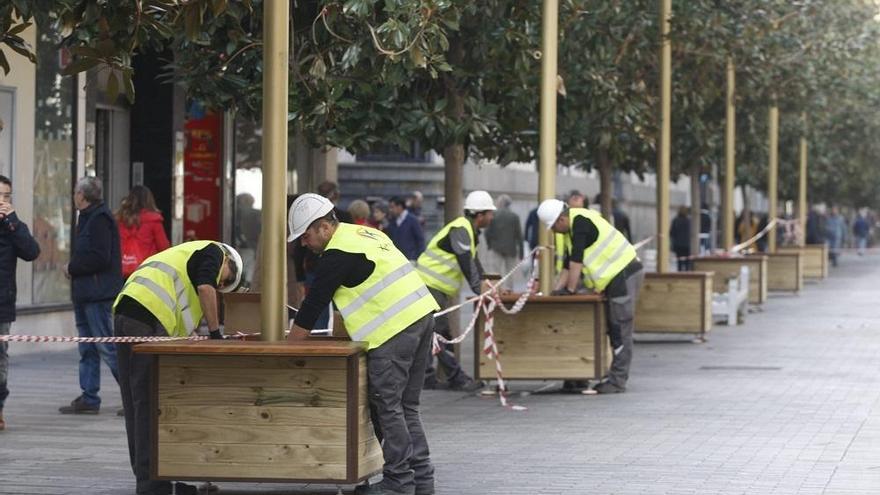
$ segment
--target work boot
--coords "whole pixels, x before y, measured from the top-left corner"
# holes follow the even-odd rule
[[[173,485],[173,495],[198,495],[199,491],[195,485],[191,485],[179,482],[175,482]]]
[[[405,488],[401,490],[393,490],[387,487],[383,481],[376,484],[368,484],[355,487],[354,495],[415,495],[414,487]]]
[[[579,393],[588,388],[589,388],[589,383],[585,380],[565,380],[562,387],[561,392],[564,393],[568,393],[572,394]]]
[[[474,392],[481,389],[485,386],[485,382],[478,380],[465,376],[464,379],[449,383],[449,389],[456,391]]]
[[[0,409],[0,431],[1,431],[5,430],[6,426],[6,424],[3,415],[3,411],[4,410]]]
[[[81,395],[75,399],[67,406],[63,406],[58,409],[61,414],[98,414],[100,406],[87,404]]]
[[[433,481],[429,484],[422,484],[424,485],[417,484],[415,490],[415,495],[435,495],[435,491]]]
[[[596,393],[601,394],[606,394],[621,393],[625,392],[625,388],[617,385],[609,381],[605,381],[607,382],[602,382],[596,385],[593,389]]]

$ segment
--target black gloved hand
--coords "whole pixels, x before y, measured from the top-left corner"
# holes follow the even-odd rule
[[[551,292],[551,295],[556,296],[567,296],[574,295],[575,293],[568,290],[568,289],[564,287],[560,289],[556,289]]]
[[[221,331],[220,329],[216,330],[210,331],[209,336],[210,339],[218,339],[222,340],[226,338]]]

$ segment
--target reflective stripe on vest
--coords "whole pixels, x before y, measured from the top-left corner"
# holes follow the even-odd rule
[[[187,271],[187,263],[195,252],[215,243],[211,241],[192,241],[167,249],[148,258],[130,277],[114,303],[114,310],[123,296],[132,298],[153,314],[171,336],[187,336],[195,329],[203,314],[197,291],[190,280]],[[221,267],[218,279],[223,271]]]
[[[554,235],[555,253],[555,265],[557,273],[562,271],[564,267],[564,262],[566,254],[570,251],[570,237],[564,233],[557,233]]]
[[[439,247],[439,243],[447,237],[452,228],[465,228],[469,235],[471,255],[476,257],[476,247],[474,230],[470,220],[462,216],[448,223],[436,234],[432,237],[425,250],[419,257],[417,261],[417,268],[425,284],[429,287],[449,295],[453,294],[458,291],[464,277],[455,254],[444,250]]]
[[[617,229],[606,220],[598,212],[582,208],[574,208],[569,211],[570,219],[570,226],[573,226],[574,220],[579,217],[585,217],[594,224],[598,232],[598,237],[596,242],[584,250],[583,263],[583,272],[585,285],[598,291],[603,291],[615,276],[637,257],[635,249]],[[570,244],[567,249],[571,252],[572,248]],[[570,232],[568,236],[570,242],[571,236]]]
[[[401,252],[394,247],[393,243],[384,233],[368,227],[348,224],[339,224],[326,248],[354,254],[362,254],[376,265],[368,278],[358,286],[350,288],[342,285],[336,289],[332,299],[343,317],[347,331],[353,340],[368,342],[368,350],[378,347],[410,325],[440,308],[410,262]]]

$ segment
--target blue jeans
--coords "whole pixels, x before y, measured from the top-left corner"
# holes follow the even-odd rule
[[[118,384],[118,377],[117,358],[115,345],[111,343],[102,344],[94,343],[79,343],[78,348],[80,354],[79,371],[79,378],[83,400],[87,405],[100,406],[101,400],[98,394],[100,387],[100,359],[104,360]],[[75,320],[79,337],[113,337],[112,320],[112,301],[99,302],[74,304]]]

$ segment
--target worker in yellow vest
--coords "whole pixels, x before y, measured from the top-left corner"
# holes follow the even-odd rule
[[[383,479],[379,484],[357,486],[355,493],[363,495],[404,494],[430,495],[434,493],[434,470],[430,460],[428,444],[419,418],[419,403],[427,361],[430,355],[433,332],[433,314],[439,307],[410,262],[381,231],[366,226],[339,223],[333,212],[333,204],[322,196],[309,193],[300,196],[293,202],[289,214],[289,242],[299,239],[302,245],[320,255],[315,270],[315,280],[296,315],[289,340],[306,338],[324,308],[332,301],[342,316],[346,329],[352,340],[366,342],[369,397],[373,423],[381,436],[384,458]]]
[[[440,306],[446,308],[452,298],[456,295],[462,282],[466,282],[475,294],[480,294],[483,270],[477,256],[477,246],[480,229],[486,228],[492,221],[496,208],[490,195],[485,191],[478,190],[469,193],[464,202],[464,216],[459,217],[448,223],[431,239],[426,248],[417,261],[418,272]],[[451,345],[446,345],[437,356],[437,361],[444,371],[449,388],[455,390],[475,391],[483,386],[483,382],[474,380],[464,371],[455,356]],[[448,317],[444,315],[436,319],[434,331],[448,339],[452,338]],[[434,388],[438,386],[435,369],[431,358],[426,375],[425,388]]]
[[[227,293],[237,289],[241,280],[243,265],[239,253],[229,245],[212,241],[192,241],[169,248],[148,258],[130,275],[113,305],[115,335],[136,337],[165,336],[185,337],[194,332],[204,316],[212,338],[222,338],[218,314],[217,291]],[[153,361],[151,357],[133,353],[132,344],[117,344],[117,361],[131,465],[136,479],[136,494],[171,494],[172,482],[150,479],[151,419],[155,405],[151,403],[150,385]],[[176,483],[173,488],[177,494],[196,494],[196,486]]]
[[[539,204],[538,218],[550,229],[557,233],[564,233],[570,242],[568,255],[554,291],[554,295],[574,295],[581,275],[586,287],[605,296],[607,330],[613,350],[613,357],[610,372],[592,389],[599,393],[619,393],[625,391],[633,352],[633,331],[634,315],[638,294],[644,277],[643,268],[635,249],[619,231],[594,210],[582,208],[570,208],[560,200],[548,199]],[[579,389],[586,384],[569,382],[563,388]]]

